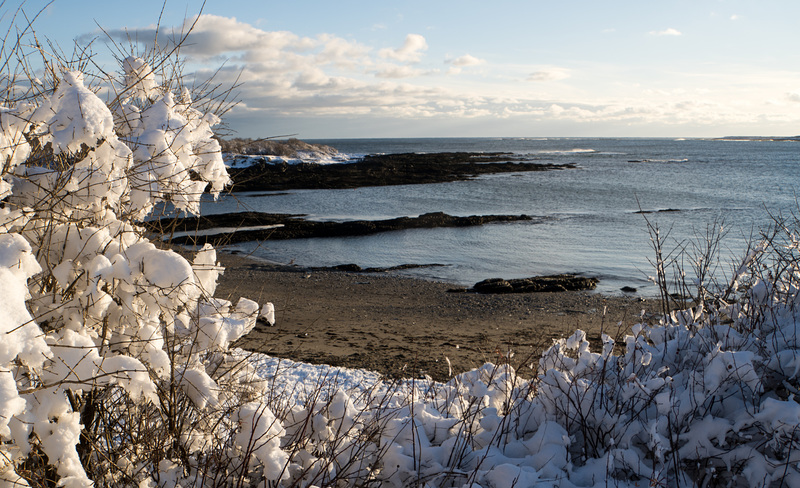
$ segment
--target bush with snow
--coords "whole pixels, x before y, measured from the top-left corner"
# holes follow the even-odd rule
[[[373,386],[358,393],[334,388],[323,398],[313,396],[284,405],[274,399],[270,402],[283,416],[285,446],[295,453],[288,462],[291,477],[323,487],[342,479],[353,485],[451,487],[557,486],[562,487],[719,486],[800,486],[800,349],[797,327],[800,311],[800,258],[795,233],[800,225],[783,223],[783,239],[774,234],[748,255],[727,287],[716,290],[699,282],[700,295],[693,308],[671,311],[651,325],[638,324],[619,346],[607,335],[600,350],[594,352],[582,330],[553,344],[533,366],[535,377],[526,380],[508,365],[483,367],[457,376],[444,385],[427,382]],[[320,384],[335,383],[336,379],[320,380]],[[275,378],[292,371],[274,372]]]
[[[797,224],[784,223],[743,261],[728,287],[714,288],[699,281],[696,306],[686,310],[667,310],[655,325],[637,325],[619,346],[607,335],[600,350],[593,351],[581,330],[547,349],[527,380],[508,365],[485,367],[456,376],[446,384],[409,381],[393,384],[377,381],[345,389],[335,373],[289,388],[290,368],[258,378],[252,363],[229,345],[254,327],[258,315],[274,323],[274,309],[241,298],[236,305],[213,296],[220,269],[211,246],[199,250],[191,261],[148,240],[137,224],[162,203],[196,214],[202,192],[219,193],[229,181],[211,128],[220,119],[199,109],[189,90],[152,68],[166,64],[154,54],[151,59],[126,57],[117,76],[94,86],[92,77],[47,58],[49,79],[28,83],[6,72],[6,97],[0,110],[0,293],[0,310],[0,485],[87,487],[92,485],[181,486],[211,485],[444,487],[601,486],[800,486],[800,345],[796,332],[800,311]],[[664,261],[657,261],[658,281],[665,280]],[[22,55],[20,43],[4,56]]]
[[[170,204],[178,211],[197,213],[203,192],[219,193],[230,181],[211,127],[220,122],[216,115],[200,111],[180,79],[155,73],[152,65],[165,63],[156,52],[149,61],[132,55],[122,60],[119,74],[92,84],[97,78],[70,68],[70,64],[43,56],[47,79],[33,83],[17,77],[31,63],[21,41],[4,54],[6,98],[0,108],[0,155],[2,159],[0,225],[0,283],[2,311],[0,357],[0,483],[79,487],[96,483],[152,485],[219,475],[224,478],[240,456],[227,452],[240,444],[231,440],[238,418],[252,416],[250,403],[264,388],[247,363],[241,364],[226,354],[230,343],[253,329],[261,306],[244,298],[236,304],[212,297],[221,270],[210,245],[200,250],[193,261],[149,241],[138,224],[160,204]],[[255,450],[260,463],[280,447],[273,443]],[[262,406],[260,417],[272,415]],[[279,429],[267,432],[278,439]]]

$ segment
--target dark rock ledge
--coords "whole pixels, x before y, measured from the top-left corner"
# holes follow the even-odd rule
[[[532,217],[525,215],[479,215],[463,217],[452,216],[441,212],[428,213],[415,217],[402,217],[385,220],[362,220],[339,222],[325,222],[302,220],[302,215],[280,214],[264,214],[249,212],[245,213],[222,214],[180,219],[163,219],[145,224],[153,231],[162,234],[172,243],[183,245],[201,245],[208,242],[216,246],[256,240],[274,240],[308,238],[361,236],[390,231],[419,228],[456,227],[474,226],[497,222],[532,221]],[[188,232],[212,229],[216,227],[236,227],[242,230],[206,235],[191,235],[169,238],[171,232]],[[267,225],[282,225],[275,228],[248,230],[248,227],[263,226]]]
[[[358,162],[343,164],[275,164],[264,161],[245,168],[229,168],[233,181],[232,192],[255,191],[277,191],[295,189],[348,189],[367,186],[440,183],[470,179],[483,174],[540,171],[575,168],[575,164],[533,163],[530,157],[523,158],[510,153],[478,153],[458,152],[419,154],[415,153],[376,155],[371,155]]]
[[[435,267],[445,267],[449,265],[434,263],[429,264],[405,264],[387,267],[370,267],[364,268],[356,264],[347,264],[325,267],[311,267],[310,270],[315,271],[340,271],[356,273],[384,273],[394,271],[413,269]]]
[[[506,280],[501,278],[494,278],[485,280],[475,284],[469,291],[487,294],[494,293],[521,293],[575,291],[595,289],[599,280],[595,278],[583,277],[571,274],[561,274],[555,275],[542,276],[527,278]]]

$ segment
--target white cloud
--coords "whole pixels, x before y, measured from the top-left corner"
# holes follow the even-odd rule
[[[445,63],[450,64],[457,67],[462,67],[473,66],[485,63],[485,60],[467,54],[454,59],[446,60]]]
[[[324,34],[317,37],[322,44],[322,47],[315,59],[319,64],[332,63],[342,66],[354,68],[360,63],[364,61],[370,50],[367,46],[328,34]]]
[[[420,76],[423,72],[422,70],[410,67],[411,66],[401,66],[391,65],[382,68],[375,72],[375,76],[381,78],[407,78]]]
[[[369,63],[370,47],[330,34],[321,34],[315,37],[302,37],[287,31],[267,31],[230,17],[205,14],[200,16],[181,47],[181,54],[196,62],[207,62],[211,60],[229,59],[233,62],[242,62],[267,65],[275,73],[300,70],[317,65],[330,64],[357,69],[360,64]],[[125,42],[133,38],[144,44],[151,43],[156,36],[155,28],[128,31],[121,29],[107,31],[114,40]],[[158,35],[162,43],[166,38],[174,41],[182,38],[181,30],[162,28]],[[185,31],[192,24],[190,19],[180,28]]]
[[[299,52],[306,51],[314,48],[320,42],[309,38],[302,38],[290,32],[282,31],[265,31],[233,18],[205,14],[199,17],[195,26],[187,38],[182,49],[183,53],[200,57],[208,57],[244,51],[258,51],[263,58],[274,58],[280,56],[283,51]]]
[[[292,87],[303,90],[331,89],[336,87],[336,81],[332,78],[328,76],[320,69],[308,69],[298,74],[293,83],[292,82]]]
[[[539,82],[556,81],[562,80],[571,77],[568,69],[556,67],[548,67],[532,73],[528,76],[527,81]]]
[[[737,14],[734,14],[730,16],[730,20],[734,21],[739,20],[743,17]]]
[[[412,63],[419,62],[423,53],[428,47],[426,40],[422,35],[416,34],[408,34],[402,47],[396,49],[386,48],[380,50],[378,55],[384,58],[396,60],[401,62]]]
[[[681,32],[676,29],[672,28],[667,28],[667,29],[659,31],[653,31],[649,32],[650,35],[659,36],[681,36],[682,34]]]
[[[786,99],[792,102],[800,102],[800,93],[798,92],[788,92],[790,93],[786,93]]]

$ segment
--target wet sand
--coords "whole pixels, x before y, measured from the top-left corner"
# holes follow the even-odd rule
[[[427,374],[438,380],[447,380],[451,375],[478,367],[487,362],[507,362],[522,370],[536,362],[542,351],[556,339],[568,336],[576,329],[583,329],[594,343],[599,343],[601,332],[620,338],[640,319],[641,310],[656,311],[656,304],[634,296],[606,296],[591,292],[573,292],[489,295],[448,291],[458,286],[388,274],[312,271],[296,267],[269,264],[239,255],[220,253],[219,260],[226,267],[215,296],[236,300],[241,296],[263,303],[269,301],[275,304],[277,323],[273,328],[262,324],[237,344],[242,348],[300,361],[375,370],[390,377],[420,377]]]

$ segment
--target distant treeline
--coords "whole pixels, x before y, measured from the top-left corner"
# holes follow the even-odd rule
[[[224,139],[218,138],[223,153],[231,153],[253,155],[269,155],[289,157],[296,157],[298,153],[320,153],[326,155],[333,155],[339,153],[336,149],[329,146],[317,144],[310,144],[294,138],[290,138],[286,140],[262,139],[240,138]]]

